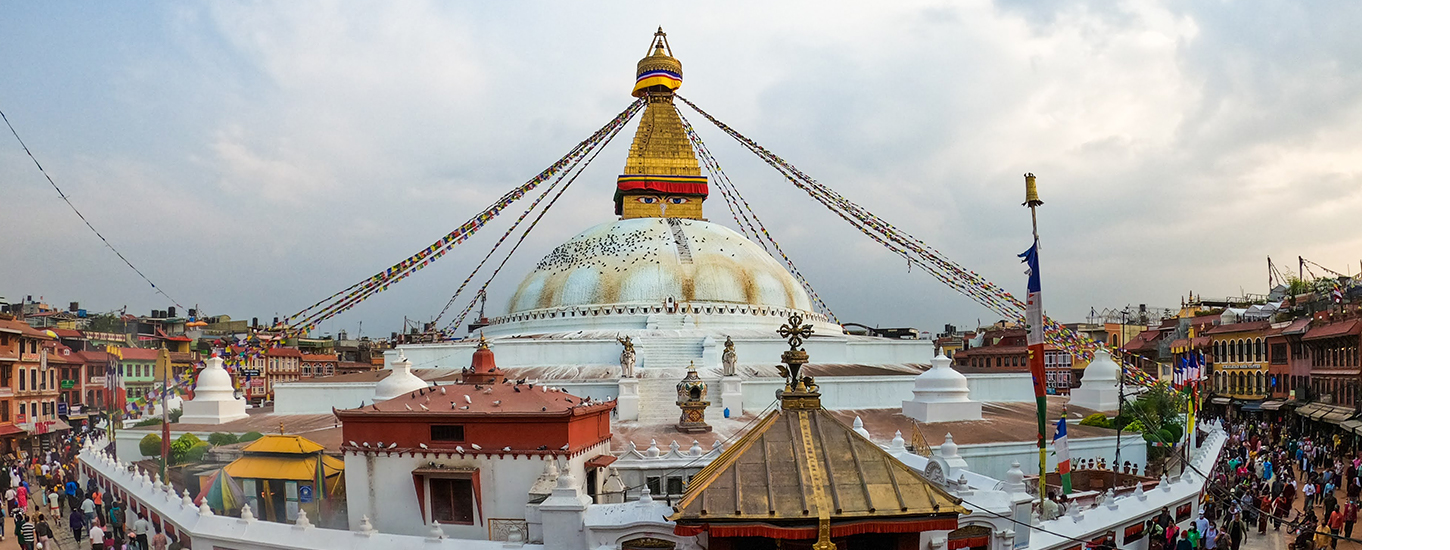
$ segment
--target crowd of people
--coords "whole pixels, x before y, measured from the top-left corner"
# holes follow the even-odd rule
[[[1270,530],[1288,529],[1291,550],[1336,550],[1342,539],[1357,539],[1353,533],[1360,514],[1361,456],[1343,432],[1303,433],[1295,427],[1258,420],[1223,421],[1230,437],[1210,478],[1199,517],[1185,528],[1179,528],[1165,509],[1154,523],[1151,548],[1167,550],[1238,550],[1249,536],[1263,536]],[[1338,493],[1341,488],[1345,496],[1341,501]]]
[[[83,487],[78,473],[80,449],[87,439],[98,439],[101,435],[99,431],[85,430],[72,433],[51,450],[33,454],[22,448],[0,459],[0,493],[4,494],[3,512],[15,522],[11,532],[5,532],[5,521],[0,518],[0,541],[9,536],[17,537],[21,550],[58,550],[62,548],[57,533],[67,529],[80,548],[90,547],[94,550],[169,550],[180,545],[171,541],[143,517],[129,523],[122,503],[93,480],[87,480]]]

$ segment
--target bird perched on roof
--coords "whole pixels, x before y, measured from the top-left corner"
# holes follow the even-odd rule
[[[397,444],[396,442],[392,443],[386,448],[391,449],[396,448]]]
[[[425,444],[420,442],[419,445],[422,449],[428,449],[428,446]]]
[[[516,384],[513,388],[515,392],[522,392]]]
[[[471,396],[467,395],[464,395],[464,398],[465,402],[471,404]]]
[[[450,409],[457,409],[456,402],[450,401]]]
[[[439,389],[441,393],[441,394],[446,395],[446,386],[440,386]]]
[[[354,447],[358,446],[358,445],[355,441],[351,441],[350,439],[349,444]]]
[[[383,443],[380,441],[376,443],[376,448],[381,449],[384,447]]]
[[[408,411],[412,411],[413,410],[409,404],[405,403],[405,407]]]
[[[568,451],[569,449],[569,444],[566,443],[566,444],[561,447],[560,450],[564,451]]]
[[[370,446],[368,442],[364,442],[363,441],[362,446],[366,448],[370,448]]]
[[[493,403],[494,406],[498,406],[501,404],[501,400],[495,400]]]
[[[483,393],[486,394],[491,394],[493,390],[492,386],[487,388],[484,388]]]
[[[430,410],[426,405],[422,404],[420,404],[420,408],[425,411],[429,411]]]
[[[511,447],[510,446],[506,446],[501,450],[504,452],[509,452],[511,451]]]
[[[475,450],[481,450],[481,446],[480,446],[477,444],[471,444],[471,447]]]
[[[463,454],[464,450],[462,446],[460,445],[455,447],[455,449],[459,454]]]
[[[547,450],[547,446],[546,445],[542,445],[538,447],[537,450],[544,451],[542,450]]]

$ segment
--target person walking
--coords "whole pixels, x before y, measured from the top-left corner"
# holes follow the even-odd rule
[[[92,521],[91,526],[88,532],[88,537],[91,543],[92,550],[103,550],[105,538],[105,531],[100,525],[100,521]]]
[[[87,522],[86,516],[79,508],[72,508],[69,517],[69,525],[71,529],[74,540],[80,543],[85,537],[85,533]]]
[[[94,522],[96,518],[96,506],[95,497],[82,499],[80,510],[85,516],[87,525]]]
[[[1316,550],[1324,550],[1329,548],[1332,540],[1331,533],[1329,526],[1328,520],[1319,523],[1319,528],[1315,530],[1314,543]]]
[[[55,546],[52,542],[53,536],[53,532],[49,524],[48,518],[39,515],[35,524],[36,547],[40,550],[52,550]]]
[[[1344,524],[1343,515],[1337,508],[1327,516],[1331,534],[1336,536],[1331,540],[1331,548],[1337,548],[1338,537]]]
[[[1230,550],[1239,550],[1243,539],[1246,533],[1247,528],[1240,516],[1236,515],[1230,519],[1228,530],[1230,539]]]
[[[1217,550],[1219,541],[1221,534],[1211,521],[1203,534],[1203,548],[1206,550]]]
[[[18,522],[16,528],[18,535],[18,540],[22,550],[35,550],[35,528],[34,524],[26,514],[22,512],[18,518]]]
[[[1358,500],[1348,499],[1341,513],[1344,523],[1343,536],[1347,538],[1353,538],[1353,530],[1356,522],[1359,510]]]

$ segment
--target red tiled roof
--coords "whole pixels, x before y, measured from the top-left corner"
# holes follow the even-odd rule
[[[103,351],[87,350],[76,351],[76,355],[81,358],[82,361],[89,363],[105,363],[109,361],[109,354]]]
[[[120,348],[121,359],[129,361],[156,361],[158,354],[158,350],[147,348],[131,348]]]
[[[303,361],[310,362],[337,362],[338,358],[334,355],[320,354],[302,354],[301,356]]]
[[[1156,348],[1156,340],[1163,334],[1161,330],[1151,329],[1142,331],[1122,347],[1125,351],[1136,352],[1151,348]]]
[[[1309,329],[1302,338],[1305,340],[1328,338],[1350,335],[1360,334],[1361,326],[1359,318],[1353,320],[1343,321],[1317,326]]]
[[[1204,334],[1221,334],[1267,330],[1270,326],[1270,321],[1253,321],[1249,322],[1245,322],[1221,325],[1216,326],[1204,332]]]
[[[455,384],[431,386],[359,410],[368,413],[379,411],[389,413],[407,413],[427,415],[478,415],[551,416],[589,412],[603,408],[612,408],[614,403],[587,402],[582,398],[552,388],[546,392],[543,384],[515,384],[510,382],[493,384]]]
[[[51,350],[47,357],[49,363],[66,364],[81,364],[83,361],[68,347],[63,345],[52,343],[47,343],[46,348]]]
[[[1311,318],[1300,318],[1295,320],[1289,325],[1281,330],[1281,334],[1289,335],[1304,334],[1307,330],[1311,322]]]
[[[302,354],[299,349],[293,348],[280,347],[276,348],[270,348],[266,350],[266,355],[276,357],[294,357],[301,358]]]
[[[51,329],[59,338],[76,339],[80,339],[85,337],[80,331],[72,329],[53,328]]]
[[[25,333],[25,329],[30,328],[29,325],[21,321],[4,319],[0,319],[0,331],[11,333],[23,334]]]

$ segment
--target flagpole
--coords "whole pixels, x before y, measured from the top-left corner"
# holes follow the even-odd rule
[[[1045,330],[1041,306],[1040,285],[1040,264],[1038,245],[1039,240],[1037,224],[1036,208],[1043,203],[1037,194],[1035,174],[1025,173],[1026,196],[1023,205],[1028,206],[1031,213],[1033,238],[1032,247],[1029,251],[1029,280],[1028,307],[1024,313],[1029,327],[1028,342],[1029,346],[1029,366],[1032,375],[1037,407],[1039,462],[1039,510],[1043,510],[1046,492],[1046,414],[1044,338]],[[1038,285],[1034,289],[1034,280]]]

